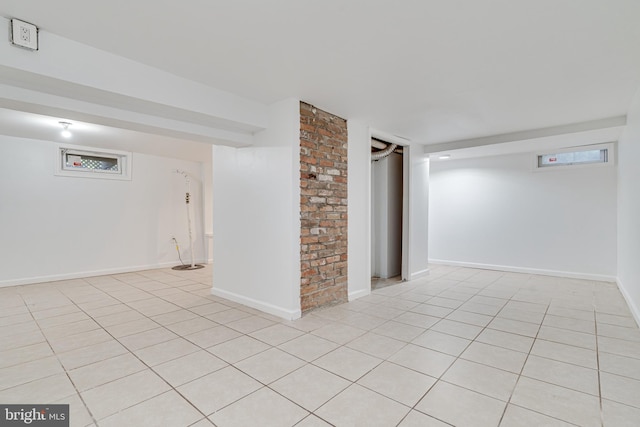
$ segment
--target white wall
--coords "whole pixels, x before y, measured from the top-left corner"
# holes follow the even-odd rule
[[[371,175],[370,160],[370,134],[369,127],[364,123],[351,119],[347,121],[348,141],[348,275],[348,289],[349,301],[367,295],[371,292],[371,250],[370,243],[371,233],[370,210]]]
[[[409,148],[409,160],[410,165],[409,178],[409,186],[408,199],[409,221],[409,230],[403,230],[403,241],[405,246],[409,251],[408,277],[412,280],[429,273],[429,234],[430,172],[428,155],[424,154],[421,146],[412,144]]]
[[[255,135],[255,143],[253,147],[239,148],[215,146],[213,150],[213,284],[212,293],[288,319],[300,318],[300,227],[299,152],[299,100],[285,100],[269,107],[269,127]]]
[[[618,213],[618,284],[628,303],[638,323],[640,324],[640,191],[638,187],[640,180],[640,167],[638,161],[640,157],[640,91],[638,91],[628,114],[628,125],[619,142]]]
[[[192,176],[195,249],[196,261],[203,261],[203,228],[201,188],[202,167],[200,163],[133,153],[132,181],[125,181],[54,176],[55,148],[53,142],[0,136],[0,285],[30,283],[174,265],[178,264],[178,257],[170,238],[173,234],[180,242],[183,261],[190,259],[184,199],[185,185],[183,177],[171,172],[175,169],[187,170]]]
[[[538,172],[532,172],[532,154],[515,154],[471,159],[431,162],[429,220],[430,258],[437,262],[456,263],[569,276],[612,280],[616,275],[616,167],[590,167]]]

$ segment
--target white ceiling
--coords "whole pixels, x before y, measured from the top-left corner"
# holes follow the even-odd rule
[[[51,32],[266,104],[294,96],[349,119],[363,119],[376,128],[428,145],[590,121],[625,115],[640,81],[640,0],[322,0],[181,0],[113,0],[96,2],[83,0],[2,0],[0,15],[23,19]]]

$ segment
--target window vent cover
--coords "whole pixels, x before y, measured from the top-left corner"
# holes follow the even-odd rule
[[[131,180],[131,153],[119,151],[66,145],[59,145],[57,148],[56,163],[56,175],[63,176]]]

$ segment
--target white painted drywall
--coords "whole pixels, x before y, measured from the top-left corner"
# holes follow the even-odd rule
[[[239,148],[215,146],[213,150],[213,284],[212,293],[225,297],[279,316],[291,319],[300,317],[300,275],[299,122],[299,102],[295,100],[285,100],[269,107],[269,127],[255,135],[255,143],[253,147]]]
[[[628,125],[619,141],[618,212],[618,283],[638,323],[640,324],[640,191],[638,187],[640,180],[640,132],[640,89],[636,94],[628,115]]]
[[[370,156],[370,136],[369,127],[363,122],[356,120],[347,120],[348,140],[348,289],[349,301],[369,294],[371,290],[371,256],[370,243],[371,233],[370,210],[370,191],[371,179]]]
[[[187,263],[190,258],[184,197],[185,188],[184,177],[171,172],[175,169],[187,170],[192,177],[195,258],[199,262],[203,261],[202,168],[200,163],[134,153],[132,166],[133,176],[131,181],[109,180],[54,176],[54,143],[47,141],[0,136],[0,278],[0,285],[30,283],[174,265],[178,264],[178,257],[170,238],[174,234],[180,243],[183,260]]]
[[[501,156],[432,162],[430,177],[429,232],[430,256],[434,261],[503,268],[569,276],[611,279],[616,276],[616,168],[612,166],[604,167],[581,167],[541,172],[532,172],[532,154],[514,154]]]
[[[405,248],[409,249],[408,279],[414,279],[429,273],[429,233],[430,173],[428,156],[423,151],[419,145],[413,144],[404,152],[409,151],[409,190],[408,194],[409,228],[403,234]]]

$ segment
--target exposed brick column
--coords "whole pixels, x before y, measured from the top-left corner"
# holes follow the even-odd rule
[[[318,307],[347,301],[347,127],[346,120],[301,102],[300,107],[300,137],[301,235],[301,308],[303,313]]]

